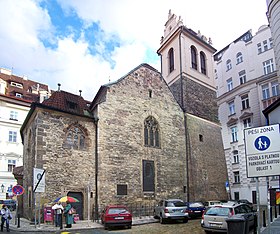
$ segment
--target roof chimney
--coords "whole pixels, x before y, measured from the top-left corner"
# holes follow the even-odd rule
[[[79,90],[80,95],[81,97],[82,90]]]
[[[61,84],[60,83],[56,84],[58,85],[58,91],[60,91],[60,88]]]

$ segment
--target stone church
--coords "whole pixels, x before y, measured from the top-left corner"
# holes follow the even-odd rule
[[[165,26],[165,30],[158,53],[161,57],[162,73],[147,64],[141,64],[119,80],[102,86],[92,102],[85,101],[81,95],[75,95],[58,89],[50,98],[41,103],[33,103],[21,130],[24,147],[23,158],[23,185],[26,191],[23,195],[23,215],[28,218],[33,218],[34,202],[33,181],[33,168],[45,169],[46,183],[45,192],[40,194],[41,204],[50,202],[61,195],[72,195],[80,200],[77,211],[82,219],[96,214],[103,207],[108,204],[130,204],[141,202],[154,205],[156,201],[166,198],[179,198],[192,201],[197,200],[226,199],[225,183],[227,174],[220,129],[217,117],[217,109],[213,70],[213,54],[215,50],[203,36],[183,26],[181,19],[177,20],[175,15],[170,12]]]

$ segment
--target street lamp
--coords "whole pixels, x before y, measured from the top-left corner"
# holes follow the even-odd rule
[[[2,194],[4,192],[4,188],[5,188],[4,184],[2,184],[1,187]]]

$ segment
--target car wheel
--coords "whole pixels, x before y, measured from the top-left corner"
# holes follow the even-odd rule
[[[183,221],[183,223],[188,223],[188,218],[185,218]]]
[[[165,224],[166,222],[164,218],[163,218],[161,214],[160,218],[160,222],[161,224]]]
[[[131,225],[130,226],[129,224],[128,229],[131,229]]]
[[[205,229],[205,233],[207,234],[211,234],[213,232],[207,231]]]
[[[154,211],[154,218],[156,219],[160,218],[156,215],[155,209]]]

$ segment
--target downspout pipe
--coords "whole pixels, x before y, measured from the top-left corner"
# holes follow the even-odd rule
[[[96,125],[95,138],[95,213],[94,211],[95,216],[94,219],[97,220],[98,220],[98,123],[99,119],[97,118],[95,118],[94,121],[95,127]]]
[[[189,163],[188,138],[187,119],[186,114],[186,110],[184,100],[184,90],[183,83],[182,64],[182,46],[181,37],[183,30],[183,26],[181,26],[181,29],[179,35],[179,56],[180,74],[180,89],[181,97],[180,95],[181,102],[181,106],[183,110],[184,116],[184,120],[185,138],[186,156],[186,180],[187,186],[186,184],[187,190],[187,199],[185,199],[189,202],[190,193],[189,190]]]

